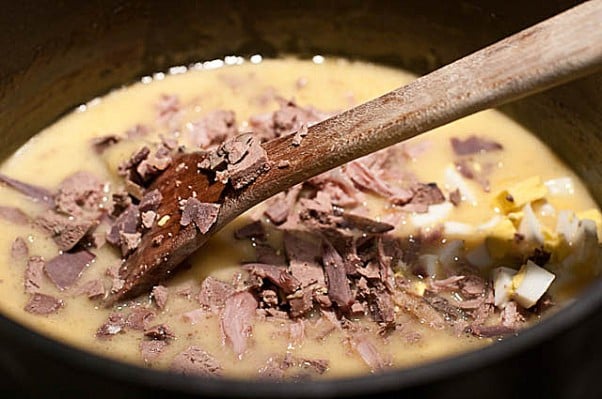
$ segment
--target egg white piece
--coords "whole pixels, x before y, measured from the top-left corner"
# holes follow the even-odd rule
[[[493,278],[494,298],[494,304],[496,307],[503,308],[511,299],[513,292],[513,277],[516,275],[517,271],[513,269],[506,267],[499,267],[492,271]]]
[[[539,266],[532,261],[528,261],[513,278],[514,292],[512,296],[515,301],[525,308],[529,308],[535,305],[539,299],[543,296],[555,279],[555,275],[547,270]]]

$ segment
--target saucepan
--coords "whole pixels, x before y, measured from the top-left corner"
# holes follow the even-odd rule
[[[0,19],[0,157],[6,157],[32,135],[79,104],[153,72],[163,71],[172,66],[236,55],[260,54],[267,58],[289,53],[306,58],[316,54],[341,56],[397,66],[422,74],[574,5],[573,1],[552,0],[527,2],[510,0],[298,1],[191,1],[108,0],[89,2],[65,0],[58,2],[24,0],[2,4]],[[118,398],[195,396],[206,397],[340,397],[418,395],[422,397],[471,397],[506,398],[532,394],[542,397],[602,397],[602,385],[598,382],[602,364],[602,281],[597,281],[568,307],[519,335],[483,349],[409,369],[356,378],[312,382],[278,383],[189,378],[127,365],[87,353],[42,336],[0,315],[0,391],[3,397],[12,394]],[[541,137],[585,181],[597,202],[602,204],[602,74],[598,74],[504,107],[502,111]]]

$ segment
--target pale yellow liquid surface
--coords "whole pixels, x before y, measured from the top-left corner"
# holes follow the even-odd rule
[[[367,64],[328,60],[322,64],[291,60],[266,60],[257,65],[249,63],[212,70],[194,70],[117,90],[77,112],[71,113],[33,138],[1,165],[1,172],[16,179],[53,189],[66,177],[80,170],[87,170],[115,185],[121,180],[115,173],[117,164],[128,156],[145,141],[155,141],[159,134],[170,134],[175,130],[182,144],[187,144],[187,122],[195,121],[211,110],[222,109],[234,110],[241,131],[245,131],[249,116],[274,111],[278,106],[272,94],[329,112],[336,112],[375,97],[412,80],[413,76],[401,71]],[[252,379],[271,356],[288,352],[301,358],[329,359],[329,368],[325,376],[336,377],[366,373],[370,370],[344,340],[344,332],[334,332],[322,340],[307,339],[301,344],[292,344],[288,336],[278,333],[278,322],[255,321],[249,349],[241,361],[222,340],[217,317],[211,316],[194,325],[182,319],[182,314],[199,307],[196,301],[174,294],[178,288],[190,286],[196,292],[203,278],[208,274],[229,282],[242,260],[254,260],[254,249],[250,243],[233,240],[232,231],[247,222],[251,215],[262,215],[258,209],[242,217],[218,235],[193,258],[192,267],[165,283],[171,293],[165,310],[159,311],[154,323],[168,323],[177,337],[151,367],[166,368],[177,353],[192,345],[202,347],[217,358],[228,376]],[[496,214],[491,204],[493,195],[512,182],[536,175],[543,180],[567,176],[573,178],[575,194],[548,200],[555,208],[579,211],[596,207],[586,189],[571,171],[539,141],[522,127],[497,111],[485,111],[435,130],[414,140],[429,141],[429,150],[414,159],[400,159],[400,166],[414,172],[422,182],[435,181],[448,194],[443,170],[452,163],[451,137],[466,137],[472,134],[495,139],[504,146],[504,152],[490,156],[495,167],[490,177],[491,193],[484,193],[474,181],[466,182],[475,196],[475,203],[466,202],[452,210],[446,219],[476,225],[486,222]],[[139,351],[140,333],[119,334],[104,342],[95,338],[95,332],[111,312],[83,296],[74,296],[69,290],[60,293],[47,278],[41,292],[63,298],[65,305],[58,313],[47,316],[34,315],[22,311],[28,298],[23,289],[23,272],[26,264],[10,260],[10,246],[16,236],[27,238],[31,254],[50,259],[59,253],[54,242],[37,229],[0,221],[0,310],[8,316],[38,331],[75,346],[126,362],[144,364]],[[397,367],[407,367],[438,358],[481,347],[491,341],[432,329],[406,317],[411,330],[422,334],[422,339],[412,343],[402,336],[393,334],[386,339],[372,336],[371,341]],[[93,152],[90,143],[91,138],[112,134],[121,134],[137,124],[144,124],[151,129],[150,135],[132,144],[118,144],[101,156]],[[157,121],[156,105],[162,94],[177,94],[184,110],[180,124],[172,130]],[[104,277],[105,269],[119,261],[119,255],[109,244],[95,251],[97,258],[84,272],[78,283]],[[0,186],[0,205],[20,207],[33,217],[41,211],[40,207],[7,187]],[[396,231],[402,234],[412,226],[410,217],[402,219]],[[373,200],[375,218],[385,214],[378,200]],[[149,303],[150,297],[143,297],[138,302]]]

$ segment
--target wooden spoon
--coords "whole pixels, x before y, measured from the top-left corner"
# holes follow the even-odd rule
[[[198,170],[197,164],[206,157],[205,153],[182,154],[149,188],[159,190],[164,196],[157,214],[170,216],[167,222],[157,224],[143,236],[141,244],[124,262],[119,275],[125,280],[123,288],[106,299],[108,305],[143,293],[169,276],[177,266],[234,218],[258,203],[309,178],[350,161],[470,114],[515,100],[591,73],[602,65],[602,0],[589,1],[474,53],[382,96],[310,127],[300,145],[293,145],[294,134],[278,138],[263,145],[273,166],[249,185],[238,190],[218,182]],[[185,227],[180,224],[181,215],[178,200],[191,197],[194,191],[201,202],[222,204],[216,221],[206,234],[201,234],[193,223]],[[275,167],[281,161],[288,161],[288,168]]]

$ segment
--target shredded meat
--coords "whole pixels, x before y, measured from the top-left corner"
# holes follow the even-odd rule
[[[239,292],[232,295],[226,299],[223,311],[221,313],[220,322],[225,341],[230,345],[235,353],[241,357],[247,348],[247,342],[252,330],[252,325],[257,306],[257,302],[253,295],[247,292]]]
[[[207,352],[200,348],[195,346],[191,346],[181,352],[175,357],[170,366],[170,371],[180,374],[203,376],[204,377],[216,377],[222,375],[222,368],[214,357]]]

